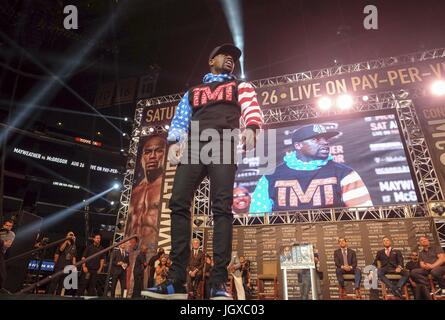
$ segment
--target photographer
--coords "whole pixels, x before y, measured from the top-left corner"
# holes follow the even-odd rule
[[[5,220],[1,229],[0,230],[0,292],[5,291],[4,286],[3,288],[7,276],[6,272],[5,257],[6,251],[11,247],[13,242],[15,238],[15,234],[12,230],[14,222],[11,220]]]
[[[76,262],[76,254],[75,235],[71,231],[67,233],[66,240],[58,247],[54,256],[55,267],[54,268],[54,273],[64,270],[65,266],[70,265],[74,265]],[[60,276],[53,279],[49,285],[48,294],[53,294],[60,295],[63,288],[64,276]]]

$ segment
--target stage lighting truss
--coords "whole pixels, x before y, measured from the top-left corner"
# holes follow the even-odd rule
[[[130,142],[127,161],[127,167],[122,184],[121,191],[120,201],[118,205],[118,213],[116,219],[116,226],[123,222],[123,228],[116,228],[113,238],[113,243],[119,242],[124,238],[128,215],[128,210],[130,202],[132,186],[134,178],[134,172],[138,149],[139,138],[141,134],[140,126],[141,122],[143,109],[139,108],[140,109],[136,109],[132,132]]]
[[[407,142],[407,146],[410,159],[413,164],[415,178],[419,187],[420,194],[419,205],[383,206],[368,208],[336,208],[286,212],[277,212],[263,216],[234,218],[234,224],[241,226],[272,224],[280,224],[309,223],[351,220],[386,219],[421,217],[430,216],[427,204],[430,201],[439,201],[443,199],[443,194],[423,135],[414,109],[413,100],[417,97],[424,96],[430,88],[417,87],[406,90],[400,90],[366,94],[367,100],[360,96],[354,98],[354,103],[351,109],[344,111],[332,108],[328,111],[323,111],[317,108],[316,102],[312,103],[263,109],[265,125],[311,119],[323,116],[360,112],[383,110],[396,110],[401,126],[402,135]],[[255,87],[274,86],[300,81],[312,80],[364,71],[375,70],[404,64],[436,59],[445,57],[445,48],[427,51],[351,64],[257,80],[251,82]],[[148,127],[138,131],[141,120],[143,107],[177,103],[182,99],[183,93],[145,99],[138,101],[130,147],[128,162],[135,162],[140,135],[150,134]],[[194,228],[193,233],[201,233],[204,226],[208,227],[213,225],[213,219],[210,213],[210,187],[208,181],[204,181],[196,192],[193,204],[194,218],[204,217],[204,224],[198,228]],[[125,175],[118,217],[118,221],[124,217],[126,222],[134,170],[134,165]],[[154,131],[164,132],[166,128],[161,126]],[[445,226],[441,226],[444,231],[441,239],[445,239]],[[115,233],[115,241],[123,236]]]

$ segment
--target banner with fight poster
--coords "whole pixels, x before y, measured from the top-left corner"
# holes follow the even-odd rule
[[[148,247],[147,260],[155,255],[158,247],[163,247],[167,253],[170,248],[170,213],[168,207],[171,186],[176,166],[170,166],[167,160],[167,127],[174,115],[175,104],[150,106],[143,109],[141,122],[137,155],[134,165],[134,174],[125,235],[138,235],[139,249],[143,246]],[[127,281],[129,294],[131,294],[133,286],[133,272],[134,262],[139,251],[129,247],[130,259],[129,272],[127,272]],[[148,279],[150,270],[147,269],[144,279],[145,284]]]
[[[419,121],[428,146],[431,158],[442,189],[443,191],[445,187],[445,99],[440,99],[437,97],[433,99],[424,98],[418,99],[414,102]]]
[[[239,217],[244,214],[257,215],[261,212],[289,211],[333,207],[368,207],[382,205],[416,203],[418,195],[406,149],[400,133],[397,119],[394,113],[386,111],[372,114],[350,115],[346,118],[315,119],[311,122],[288,123],[284,126],[265,129],[266,143],[268,149],[264,156],[245,158],[238,166],[234,191],[234,211]],[[313,136],[318,131],[326,136],[326,143],[300,146],[293,143],[293,135],[300,130],[314,130]],[[307,155],[312,152],[316,154],[311,161]],[[267,133],[272,130],[276,130],[274,136]],[[275,157],[270,152],[275,148]],[[302,159],[300,154],[307,154]]]

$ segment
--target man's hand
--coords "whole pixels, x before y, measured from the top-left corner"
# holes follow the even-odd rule
[[[256,144],[256,135],[255,131],[249,128],[247,128],[243,131],[242,136],[242,142],[244,150],[249,151],[255,148]]]
[[[433,269],[431,264],[428,263],[424,263],[424,269],[429,270]]]
[[[168,160],[171,164],[175,165],[179,164],[182,154],[184,149],[185,143],[176,143],[172,145],[171,145],[168,152]]]
[[[400,266],[396,268],[395,271],[396,273],[400,273],[402,269]]]
[[[88,269],[85,265],[82,269],[84,273],[88,273]]]

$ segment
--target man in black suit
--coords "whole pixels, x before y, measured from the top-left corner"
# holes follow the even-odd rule
[[[98,274],[102,272],[104,265],[105,259],[105,255],[103,254],[99,256],[90,260],[82,265],[82,274],[80,280],[79,290],[77,292],[77,296],[83,296],[86,289],[89,296],[93,296],[97,295],[96,286],[98,278]],[[86,247],[82,255],[82,260],[99,252],[103,250],[103,248],[101,245],[101,234],[96,234],[93,238],[93,243]]]
[[[126,271],[129,264],[129,255],[125,248],[125,244],[121,244],[118,248],[114,250],[113,255],[111,269],[112,280],[111,287],[111,297],[115,298],[115,294],[117,283],[117,281],[120,281],[121,289],[121,297],[124,297],[124,291],[126,288]]]
[[[361,271],[357,266],[357,261],[356,252],[348,247],[346,238],[339,238],[338,242],[340,247],[334,253],[334,259],[336,267],[336,274],[339,284],[343,290],[345,286],[343,274],[355,274],[354,284],[355,292],[357,297],[360,297],[360,284],[362,275]]]
[[[205,258],[204,254],[200,249],[200,240],[195,238],[192,242],[192,248],[188,265],[187,269],[188,273],[188,289],[193,291],[193,296],[196,297],[196,293],[198,284],[202,277],[202,271],[204,266]]]
[[[384,249],[378,251],[373,264],[378,267],[378,277],[391,291],[394,295],[402,299],[403,297],[402,291],[401,289],[405,284],[408,280],[409,276],[409,272],[403,268],[404,262],[402,252],[399,250],[393,249],[391,241],[388,237],[383,237],[383,243]],[[386,276],[388,274],[397,274],[401,275],[401,278],[395,286]],[[377,263],[380,262],[380,265]]]
[[[147,260],[148,247],[147,246],[143,244],[140,249],[139,253],[136,258],[133,270],[134,280],[134,284],[132,297],[137,298],[141,297],[141,292],[143,288],[143,284],[144,272],[148,265]]]

